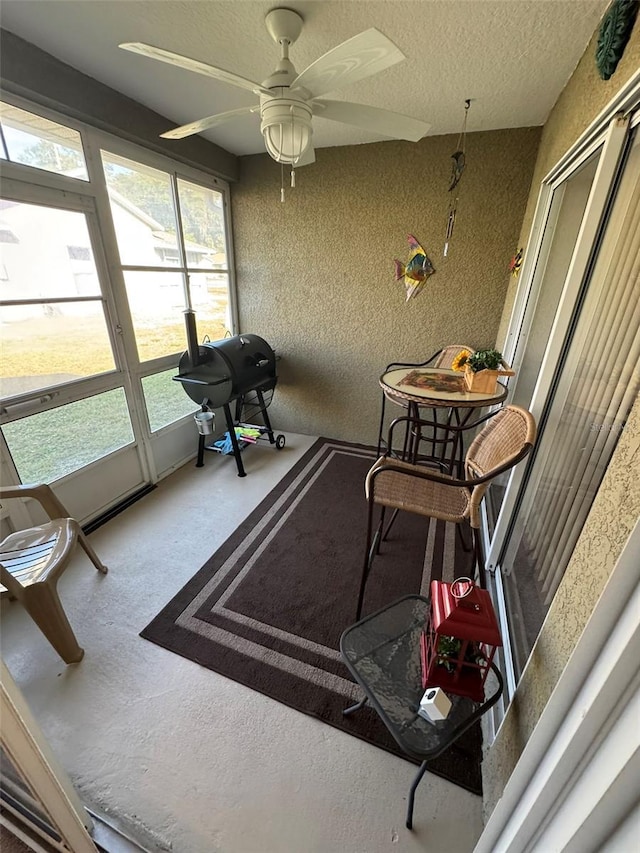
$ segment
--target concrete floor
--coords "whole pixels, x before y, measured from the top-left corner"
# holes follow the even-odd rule
[[[404,828],[406,799],[415,766],[139,638],[138,633],[198,569],[314,441],[312,437],[288,434],[286,448],[279,453],[264,445],[245,450],[246,479],[237,478],[233,458],[207,454],[203,470],[189,464],[161,482],[158,488],[91,535],[91,542],[111,571],[104,577],[93,568],[80,549],[59,583],[61,598],[86,657],[79,664],[66,667],[17,603],[2,601],[2,655],[61,763],[67,770],[86,805],[105,815],[149,850],[188,853],[370,853],[428,850],[432,853],[470,853],[482,830],[482,799],[428,773],[417,791],[413,833]]]

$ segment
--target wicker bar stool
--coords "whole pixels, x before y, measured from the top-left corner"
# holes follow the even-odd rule
[[[360,620],[366,584],[375,555],[380,549],[380,543],[387,537],[398,509],[460,525],[469,521],[473,542],[473,566],[469,576],[474,577],[474,569],[477,564],[480,586],[486,585],[484,560],[479,536],[480,520],[480,506],[491,480],[520,462],[531,451],[536,435],[536,424],[530,412],[517,406],[508,405],[497,412],[486,424],[470,445],[465,457],[465,479],[457,479],[429,468],[391,458],[389,450],[375,462],[366,477],[365,492],[368,502],[368,523],[366,544],[356,618]],[[392,446],[394,428],[406,421],[410,421],[407,427],[420,429],[421,422],[406,418],[397,418],[389,428],[388,447]],[[373,511],[376,504],[381,507],[379,523],[373,535]],[[394,509],[394,515],[386,531],[383,526],[387,507]]]

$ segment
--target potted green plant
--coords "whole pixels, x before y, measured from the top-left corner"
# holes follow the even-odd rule
[[[454,361],[454,369],[464,370],[466,386],[472,392],[494,394],[497,390],[498,376],[511,376],[516,375],[504,361],[501,353],[494,349],[486,349],[471,353],[464,351],[459,354]]]

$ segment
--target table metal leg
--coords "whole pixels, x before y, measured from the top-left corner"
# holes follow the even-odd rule
[[[386,402],[386,396],[383,391],[382,398],[381,411],[379,427],[379,432],[377,448],[376,458],[380,457],[382,453],[382,447],[385,442],[383,432],[384,434],[384,421]]]
[[[362,708],[366,705],[368,701],[368,697],[364,695],[364,698],[357,703],[343,710],[342,713],[343,716],[347,716]]]
[[[409,443],[406,452],[403,456],[403,461],[408,461],[415,464],[419,455],[421,436],[421,427],[407,422],[407,429],[409,432]],[[420,409],[416,403],[410,402],[408,408],[408,415],[412,420],[420,420]]]
[[[406,826],[410,830],[412,830],[414,801],[416,790],[423,776],[427,769],[427,762],[424,761],[415,777],[410,789],[408,800]]]

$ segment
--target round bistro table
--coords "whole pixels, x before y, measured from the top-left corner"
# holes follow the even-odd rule
[[[464,432],[473,428],[487,418],[471,419],[474,412],[480,408],[491,407],[504,402],[508,392],[507,386],[499,382],[494,394],[471,392],[467,390],[463,373],[451,369],[437,368],[421,368],[413,369],[405,367],[389,370],[380,377],[379,383],[386,397],[406,409],[408,418],[420,420],[420,409],[429,407],[432,411],[431,419],[422,419],[423,423],[431,427],[431,434],[426,437],[421,429],[409,429],[405,435],[402,458],[413,462],[418,459],[420,441],[431,443],[431,453],[420,458],[437,464],[449,473],[462,473],[464,462]],[[442,409],[445,413],[445,419],[439,420],[438,413]]]

